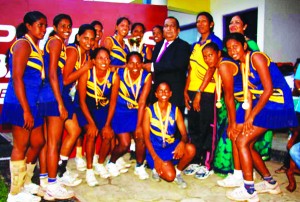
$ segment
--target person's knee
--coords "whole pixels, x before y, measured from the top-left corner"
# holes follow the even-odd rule
[[[196,153],[196,149],[194,145],[189,143],[187,143],[185,147],[186,151],[186,154],[189,156],[194,157]]]
[[[145,145],[144,138],[142,137],[138,137],[135,139],[135,143],[138,145],[144,146]]]

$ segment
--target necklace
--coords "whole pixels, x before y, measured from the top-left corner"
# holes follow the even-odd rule
[[[222,83],[220,75],[218,71],[218,69],[216,69],[216,76],[217,74],[216,83],[216,93],[217,97],[216,106],[217,108],[221,108],[222,106],[222,104],[220,100],[221,100],[221,91],[222,93],[221,88],[221,83]]]
[[[133,94],[135,101],[137,101],[137,98],[140,90],[141,84],[141,77],[142,77],[141,75],[142,71],[141,69],[140,74],[137,80],[136,89],[136,90],[135,92],[134,85],[130,76],[129,70],[127,68],[127,77],[129,81],[132,94]]]
[[[42,64],[41,71],[40,69],[41,73],[41,76],[42,80],[45,79],[45,75],[44,64],[43,56],[43,52],[34,42],[31,37],[27,34],[25,34],[25,38],[30,41],[30,42],[35,48],[38,52],[40,57],[39,59],[41,60]]]
[[[249,51],[246,55],[245,64],[243,63],[242,62],[241,67],[243,82],[244,99],[243,105],[242,103],[242,108],[246,110],[249,109],[250,106],[248,100],[248,81],[249,77],[248,79],[249,71],[249,63],[250,61],[249,60],[250,54]]]
[[[94,80],[93,78],[94,88],[94,93],[95,97],[96,107],[98,110],[100,99],[100,97],[98,100],[97,85],[98,81],[96,73],[96,69],[94,65],[93,70],[93,74]],[[100,90],[99,96],[102,97],[100,96],[104,97],[104,92],[106,88],[107,80],[109,75],[109,71],[108,70],[104,78],[103,83],[104,81],[103,87],[101,92]]]
[[[171,109],[171,105],[169,104],[168,103],[167,112],[165,116],[165,123],[163,124],[162,114],[160,108],[158,104],[158,102],[156,102],[158,114],[158,116],[160,123],[162,136],[163,140],[163,146],[162,144],[163,149],[165,146],[166,148],[165,137],[167,133],[168,126],[170,113]]]

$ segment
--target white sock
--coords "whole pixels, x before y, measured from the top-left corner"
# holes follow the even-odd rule
[[[234,171],[233,175],[238,179],[242,179],[243,177],[243,175],[242,170],[238,170],[234,169]]]
[[[177,165],[175,168],[176,172],[176,176],[181,174],[181,172],[177,167]]]
[[[60,159],[63,160],[68,160],[70,158],[68,156],[60,155]]]

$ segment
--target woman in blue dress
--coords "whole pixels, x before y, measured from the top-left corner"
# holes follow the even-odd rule
[[[103,47],[97,48],[91,53],[91,57],[94,67],[81,76],[78,81],[78,93],[80,109],[77,114],[79,125],[85,129],[86,133],[86,153],[87,165],[86,180],[89,186],[96,186],[98,183],[95,177],[94,173],[100,175],[103,178],[107,178],[110,176],[103,164],[113,144],[114,138],[114,133],[111,126],[111,122],[115,110],[120,80],[118,75],[109,69],[110,60],[109,55],[109,50]],[[99,154],[99,159],[94,166],[96,171],[94,172],[92,162],[95,149],[95,140],[98,135],[101,135],[102,141]]]
[[[130,52],[129,48],[125,43],[125,42],[124,38],[127,36],[130,29],[130,22],[128,18],[124,17],[120,17],[116,22],[116,26],[115,35],[113,36],[106,37],[104,41],[104,47],[111,51],[110,52],[111,66],[111,70],[114,71],[118,68],[120,67],[124,68],[126,63],[126,57],[129,52]]]
[[[145,143],[147,148],[146,153],[146,159],[149,166],[152,171],[152,179],[159,182],[161,178],[169,182],[175,181],[180,188],[186,188],[187,186],[181,175],[181,171],[188,165],[193,158],[196,152],[196,149],[194,145],[188,142],[188,137],[184,122],[183,116],[177,106],[171,104],[169,100],[172,95],[172,92],[169,84],[165,82],[162,82],[157,85],[155,95],[158,101],[146,108],[146,112],[143,119],[143,131],[145,139]],[[175,138],[175,133],[177,129],[180,131],[181,136],[180,140]]]
[[[39,107],[42,115],[45,119],[44,136],[47,141],[40,155],[40,182],[42,188],[46,190],[46,194],[44,198],[49,200],[54,198],[61,199],[67,199],[73,197],[74,193],[61,186],[61,183],[57,183],[57,176],[60,146],[64,127],[64,122],[68,115],[65,105],[62,98],[63,78],[62,74],[66,59],[66,49],[65,42],[71,34],[72,30],[72,21],[70,16],[65,14],[59,14],[53,18],[53,25],[54,29],[46,43],[44,49],[45,76],[46,75],[39,97]],[[75,186],[82,182],[79,180],[73,179],[73,183],[69,182],[67,185],[71,184]],[[62,175],[58,176],[62,178]],[[69,177],[68,175],[63,177]]]
[[[129,150],[132,135],[135,141],[136,149],[136,161],[135,174],[139,176],[140,179],[146,179],[149,177],[145,170],[144,162],[145,158],[145,147],[142,129],[142,120],[146,104],[146,100],[150,90],[152,81],[151,74],[142,69],[143,59],[140,53],[136,52],[130,52],[127,56],[127,61],[126,68],[119,68],[118,73],[120,77],[120,81],[119,94],[117,100],[117,104],[112,122],[112,126],[117,138],[118,142],[111,154],[110,162],[107,164],[107,168],[111,175],[116,176],[120,174],[115,163],[117,159],[125,154]]]
[[[226,193],[227,197],[233,200],[240,201],[248,200],[249,201],[259,201],[257,193],[266,193],[277,194],[281,192],[279,185],[272,177],[261,157],[253,147],[258,138],[262,136],[266,130],[293,127],[298,125],[290,89],[278,68],[263,52],[252,52],[247,49],[247,44],[243,35],[239,33],[233,33],[226,37],[224,41],[230,57],[239,62],[242,79],[242,83],[234,78],[233,70],[226,68],[219,68],[225,94],[225,100],[228,111],[229,124],[228,129],[228,135],[232,142],[233,148],[234,161],[240,163],[242,169],[244,181],[242,186]],[[253,176],[253,165],[263,177],[264,181],[254,185]],[[210,48],[203,51],[207,58],[212,58],[216,57],[215,61],[218,61],[216,49]],[[243,103],[236,111],[234,102],[234,98],[243,100]],[[205,63],[210,63],[208,59]],[[242,97],[237,96],[242,94]]]
[[[76,113],[76,109],[79,108],[78,100],[75,96],[77,85],[79,77],[92,68],[92,63],[88,56],[89,52],[94,45],[96,33],[94,27],[89,24],[84,24],[79,27],[78,33],[76,35],[74,44],[69,44],[66,49],[67,60],[63,70],[63,88],[62,97],[66,108],[68,112],[68,116],[65,122],[65,129],[68,133],[62,142],[60,153],[60,157],[62,162],[59,169],[60,171],[60,175],[64,173],[67,164],[68,158],[71,153],[75,143],[79,136],[81,132],[81,128],[79,126]],[[78,170],[84,171],[86,167],[85,163],[82,158],[75,158],[76,166]]]
[[[43,120],[39,113],[37,104],[41,86],[45,77],[44,68],[43,52],[39,47],[39,41],[45,36],[47,24],[47,19],[45,15],[38,11],[33,11],[25,14],[23,21],[17,28],[17,41],[13,43],[10,49],[8,61],[9,68],[11,73],[11,77],[9,81],[2,111],[2,124],[9,124],[12,126],[13,146],[10,163],[11,183],[10,192],[7,201],[41,201],[40,197],[32,195],[32,192],[24,187],[25,179],[32,178],[26,172],[28,165],[36,163],[39,154],[45,142],[42,129]]]

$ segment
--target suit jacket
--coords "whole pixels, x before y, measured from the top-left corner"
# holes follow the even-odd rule
[[[163,54],[159,62],[156,62],[156,60],[164,42],[164,40],[156,44],[153,51],[152,60],[154,67],[154,90],[161,81],[165,81],[169,83],[171,87],[173,93],[170,102],[176,105],[180,108],[184,107],[184,90],[189,62],[190,54],[191,53],[190,46],[187,42],[177,37],[167,48]]]

